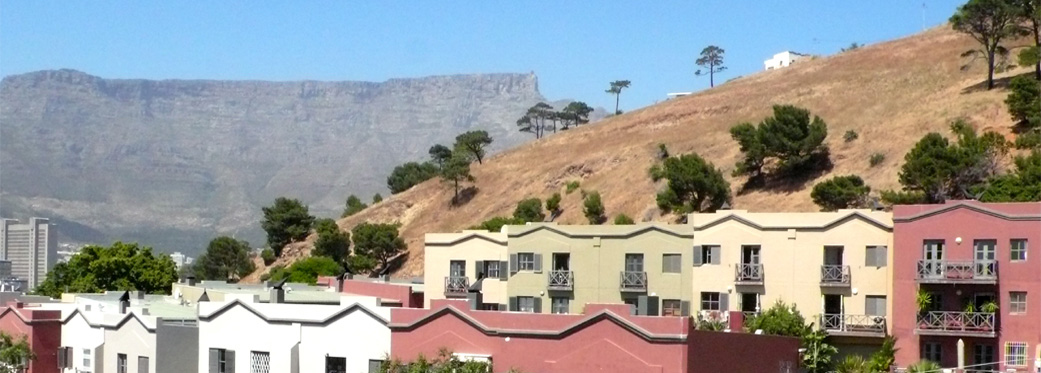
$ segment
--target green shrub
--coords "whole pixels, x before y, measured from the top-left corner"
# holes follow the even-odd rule
[[[580,186],[580,182],[576,180],[577,181],[572,181],[567,183],[566,186],[566,193],[569,194],[573,192],[579,188]]]
[[[885,155],[881,153],[874,153],[874,154],[870,156],[869,161],[870,167],[874,167],[882,163],[885,159]]]
[[[554,213],[559,211],[560,209],[561,196],[560,193],[554,193],[551,197],[546,200],[546,208],[549,212]]]
[[[486,230],[490,232],[501,232],[502,226],[507,225],[520,225],[526,223],[519,219],[497,216],[485,221],[478,225],[472,227],[469,229],[482,230]]]
[[[269,248],[265,248],[261,253],[261,257],[266,267],[272,263],[277,259],[274,254],[273,250]]]
[[[536,198],[529,198],[531,199],[526,199],[519,202],[513,214],[514,219],[526,222],[541,222],[545,220],[545,216],[543,212],[541,199]]]
[[[664,168],[659,164],[655,164],[650,167],[648,171],[649,176],[651,177],[652,181],[657,182],[665,177]]]
[[[623,213],[616,216],[613,221],[614,225],[631,225],[635,224],[634,220],[630,217]]]
[[[584,203],[584,207],[583,212],[591,224],[601,224],[604,220],[604,207],[602,203],[600,194],[596,191],[592,191],[585,196]]]
[[[859,136],[857,132],[853,130],[849,130],[847,131],[846,131],[843,137],[845,142],[851,142],[859,138]]]
[[[863,207],[866,203],[870,187],[866,185],[860,177],[856,175],[848,175],[846,176],[837,176],[823,182],[817,184],[812,188],[811,197],[816,205],[821,207],[822,211],[834,211],[840,209]]]

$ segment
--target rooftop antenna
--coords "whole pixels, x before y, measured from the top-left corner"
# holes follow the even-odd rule
[[[925,14],[926,10],[926,1],[923,0],[921,6],[921,19],[922,27],[921,25],[923,32],[926,28]]]

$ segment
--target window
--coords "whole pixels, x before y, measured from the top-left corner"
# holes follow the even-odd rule
[[[518,311],[523,312],[527,312],[531,313],[535,312],[535,297],[517,297]]]
[[[643,254],[625,254],[625,271],[630,272],[643,272],[644,270]]]
[[[527,270],[528,271],[535,271],[535,257],[534,253],[519,253],[518,256],[519,269],[523,271]]]
[[[116,369],[117,373],[127,373],[127,355],[125,354],[117,354],[116,367]]]
[[[463,260],[451,260],[450,263],[450,277],[466,277],[466,272],[465,268],[467,263]]]
[[[701,292],[701,310],[721,310],[720,303],[720,293]]]
[[[484,272],[487,278],[500,278],[500,268],[499,261],[484,261]]]
[[[346,357],[325,356],[325,373],[346,373]],[[369,371],[372,372],[371,367],[371,359],[370,364]]]
[[[866,249],[865,266],[874,267],[886,267],[888,259],[887,256],[887,246],[867,246]]]
[[[681,273],[681,254],[663,254],[662,261],[662,273]]]
[[[1025,261],[1027,258],[1027,241],[1024,239],[1012,239],[1010,242],[1010,260],[1015,262],[1016,261]]]
[[[1027,303],[1027,292],[1010,292],[1010,307],[1009,311],[1013,314],[1019,314],[1026,313]]]
[[[871,316],[886,316],[886,311],[887,305],[885,296],[875,296],[867,295],[865,301],[865,314]]]
[[[552,297],[551,300],[551,312],[554,314],[569,314],[569,298],[565,297]]]
[[[695,246],[694,251],[694,265],[715,264],[720,264],[720,245],[705,245],[703,246]]]
[[[941,344],[934,342],[925,342],[922,344],[921,355],[922,359],[931,361],[936,362],[942,362],[942,353]]]
[[[149,357],[145,356],[139,356],[138,359],[138,373],[149,373]]]
[[[1006,366],[1026,366],[1026,352],[1027,344],[1024,342],[1006,342],[1004,360]]]
[[[662,316],[682,316],[682,302],[679,300],[675,300],[667,299],[662,301]]]
[[[270,373],[270,356],[269,352],[255,351],[251,351],[250,358],[250,373]]]
[[[974,355],[973,365],[975,365],[979,372],[984,372],[997,371],[998,367],[995,357],[995,349],[993,345],[975,344],[974,347]]]
[[[383,360],[371,360],[371,358],[368,362],[368,373],[378,373],[382,372],[381,368],[384,362]],[[345,373],[345,369],[340,371],[335,372],[336,373]],[[327,373],[334,373],[334,372],[329,372],[327,369]]]
[[[89,369],[91,368],[91,350],[89,349],[83,349],[83,367]]]
[[[209,373],[231,373],[235,372],[235,352],[231,350],[211,348],[209,351]]]

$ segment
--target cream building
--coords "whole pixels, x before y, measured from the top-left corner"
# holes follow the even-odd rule
[[[477,282],[479,273],[484,277],[480,285],[482,298],[479,302],[483,309],[496,309],[507,310],[507,301],[506,282],[508,274],[507,235],[503,233],[493,233],[483,230],[467,230],[459,233],[429,233],[425,235],[424,267],[425,307],[430,307],[430,299],[467,298],[469,289]]]

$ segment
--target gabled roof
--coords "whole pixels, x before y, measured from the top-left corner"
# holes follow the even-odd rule
[[[36,324],[50,322],[61,321],[60,317],[52,318],[42,318],[38,319],[32,318],[28,318],[20,312],[18,308],[14,307],[4,307],[0,312],[0,319],[10,313],[14,314],[22,323],[27,324]]]
[[[894,222],[910,222],[953,211],[963,209],[1005,220],[1014,221],[1041,221],[1041,202],[1009,203],[984,203],[966,200],[959,200],[940,205],[913,205],[895,206],[894,211]]]
[[[116,315],[97,312],[86,313],[77,307],[62,320],[63,325],[67,323],[73,318],[78,315],[83,318],[86,323],[91,327],[115,330],[122,328],[125,324],[131,320],[135,320],[144,328],[150,332],[155,332],[156,328],[156,321],[154,317],[148,316],[151,320],[144,318],[136,312],[129,312],[115,319],[106,319],[104,315]],[[100,317],[100,320],[94,319],[96,317]]]
[[[786,230],[790,229],[803,230],[828,230],[852,220],[861,220],[886,231],[891,231],[893,226],[889,213],[871,212],[867,210],[841,210],[837,212],[785,213],[751,213],[741,210],[725,210],[710,214],[691,214],[688,220],[695,231],[702,230],[730,221],[734,221],[758,230]]]
[[[215,319],[225,312],[235,307],[241,307],[268,323],[296,323],[312,325],[326,325],[354,312],[359,311],[384,325],[389,323],[388,319],[378,314],[362,304],[356,303],[338,310],[330,314],[321,315],[320,317],[286,317],[270,315],[262,310],[258,309],[257,304],[242,301],[238,299],[234,299],[205,314],[200,309],[199,318],[200,321],[209,321]],[[317,307],[334,307],[332,306],[310,305],[287,303],[280,303],[272,304],[264,303],[263,308],[276,307],[305,307],[313,310]]]
[[[507,233],[510,238],[520,237],[540,231],[550,231],[569,238],[590,238],[594,237],[609,238],[629,238],[651,232],[658,232],[682,238],[693,238],[693,231],[689,225],[650,223],[644,223],[633,225],[563,225],[540,223],[539,224],[517,225],[507,226]]]
[[[506,240],[495,237],[503,235],[500,233],[490,233],[486,231],[465,231],[461,233],[449,234],[425,234],[425,246],[451,246],[474,239],[484,240],[495,244],[504,246],[507,245]]]

